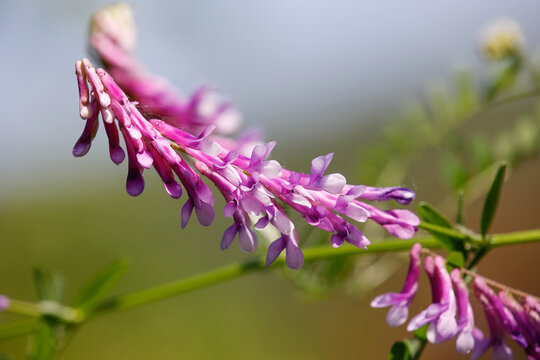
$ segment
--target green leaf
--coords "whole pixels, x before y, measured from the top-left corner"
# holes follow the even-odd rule
[[[433,224],[441,226],[447,228],[452,228],[452,225],[449,220],[432,206],[428,203],[424,202],[421,202],[418,207],[418,212],[420,217],[424,222]]]
[[[426,341],[416,338],[408,338],[401,341],[395,342],[392,347],[390,352],[389,359],[392,360],[415,360],[419,358],[422,351],[426,342]]]
[[[411,360],[413,359],[411,355],[407,346],[404,341],[398,341],[393,344],[390,351],[389,360]]]
[[[90,309],[93,304],[103,298],[121,278],[127,269],[129,265],[126,260],[120,260],[112,263],[94,274],[79,291],[75,297],[73,304],[74,307],[82,307]]]
[[[449,220],[440,213],[428,203],[422,202],[418,208],[418,213],[423,222],[419,227],[429,232],[434,237],[441,242],[444,247],[449,250],[458,250],[463,251],[464,249],[463,241],[466,237],[455,230]]]
[[[63,283],[59,277],[53,275],[45,266],[35,265],[32,270],[32,274],[35,287],[36,294],[37,300],[46,300],[61,301],[63,290]]]
[[[42,324],[33,335],[30,339],[28,350],[28,359],[33,360],[48,360],[52,358],[54,346],[54,333],[52,328],[46,324]]]
[[[462,252],[457,251],[453,251],[448,255],[446,260],[447,266],[447,270],[450,272],[453,268],[457,267],[460,268],[464,267],[465,263],[465,258]]]
[[[489,229],[494,217],[498,203],[506,169],[507,165],[505,164],[501,164],[498,169],[495,176],[485,200],[481,216],[480,229],[482,236],[486,235]]]

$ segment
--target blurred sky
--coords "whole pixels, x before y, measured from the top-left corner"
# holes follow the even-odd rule
[[[208,81],[235,101],[243,112],[247,124],[262,124],[270,137],[294,146],[295,139],[320,136],[329,131],[340,131],[353,122],[365,122],[378,117],[370,115],[394,112],[404,98],[418,94],[428,79],[443,78],[459,63],[474,63],[478,58],[476,47],[479,29],[489,21],[502,16],[516,18],[522,25],[529,43],[539,43],[538,1],[466,0],[440,2],[428,1],[256,1],[252,0],[210,1],[141,1],[133,1],[139,33],[139,55],[150,70],[165,76],[185,93]],[[0,200],[26,189],[52,182],[75,173],[91,172],[92,165],[107,159],[104,135],[98,133],[97,142],[85,161],[77,161],[71,157],[71,149],[84,126],[78,115],[74,62],[87,54],[86,47],[87,24],[92,12],[109,1],[29,0],[0,0],[0,89],[2,130],[0,134]]]

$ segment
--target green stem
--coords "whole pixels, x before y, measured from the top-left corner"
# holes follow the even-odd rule
[[[260,270],[264,268],[264,263],[259,259],[243,263],[233,264],[183,279],[177,281],[122,295],[106,299],[97,305],[94,311],[98,313],[101,312],[129,308],[175,296],[238,277],[256,270]]]
[[[540,239],[540,228],[535,230],[529,230],[517,232],[497,234],[491,236],[490,241],[491,247],[496,247],[501,246],[518,244],[534,242],[538,242]]]
[[[460,239],[462,241],[466,241],[470,240],[470,236],[461,232],[457,231],[453,229],[429,223],[422,222],[418,226],[419,229],[425,230],[434,233],[451,237],[456,239]]]
[[[247,274],[255,271],[264,270],[264,259],[262,258],[243,263],[230,265],[174,282],[109,298],[98,304],[95,310],[97,313],[114,310],[131,308],[186,293]],[[335,257],[385,252],[409,250],[414,243],[420,243],[423,247],[432,249],[441,247],[441,243],[432,237],[417,237],[412,241],[394,240],[374,243],[369,246],[369,251],[350,246],[344,246],[337,249],[326,246],[309,248],[304,250],[305,263],[317,260]],[[540,230],[493,235],[491,247],[495,247],[527,242],[540,241]],[[279,258],[271,268],[283,267],[285,263],[284,258]]]
[[[264,257],[260,257],[249,261],[233,264],[169,283],[108,298],[98,303],[94,309],[94,313],[101,313],[110,311],[135,307],[176,296],[242,276],[249,273],[266,269]],[[410,249],[414,243],[420,243],[423,247],[432,249],[441,248],[442,244],[431,236],[419,236],[410,241],[396,240],[376,242],[370,245],[368,250],[361,249],[353,246],[343,246],[337,249],[326,246],[318,246],[304,250],[304,258],[306,263],[313,261],[344,256],[363,255],[385,252],[405,251]],[[540,229],[534,230],[492,235],[490,239],[490,248],[501,246],[540,241]],[[11,300],[9,308],[5,311],[12,313],[33,317],[41,317],[43,313],[41,307],[37,304],[16,300]],[[270,269],[277,269],[285,266],[285,258],[279,257]],[[442,230],[437,228],[436,230],[451,231],[453,236],[464,235],[449,229]],[[423,224],[422,228],[434,230],[428,225]]]
[[[107,299],[97,305],[94,311],[97,313],[114,310],[131,308],[186,293],[247,274],[252,272],[266,269],[265,265],[264,258],[261,258],[242,263],[230,265],[173,282],[130,293],[121,295]],[[366,250],[350,246],[343,247],[336,249],[327,246],[316,247],[304,250],[304,258],[305,262],[344,256],[366,254],[393,251],[401,251],[410,249],[414,242],[410,242],[399,240],[381,242],[370,245],[369,250]],[[440,247],[440,243],[431,237],[414,239],[425,247],[436,248]],[[278,258],[272,268],[284,267],[285,263],[284,258]]]
[[[41,309],[38,304],[28,302],[14,299],[9,299],[9,306],[6,310],[6,312],[32,317],[41,317],[42,313]]]

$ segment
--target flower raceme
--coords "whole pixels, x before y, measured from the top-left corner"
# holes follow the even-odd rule
[[[362,222],[371,219],[382,225],[390,233],[400,238],[411,238],[420,220],[408,210],[381,210],[361,200],[381,201],[394,200],[405,205],[414,198],[414,192],[403,188],[378,188],[348,185],[344,176],[340,174],[324,175],[334,154],[317,157],[313,160],[310,174],[297,173],[283,168],[276,160],[267,160],[276,142],[251,145],[251,151],[246,154],[246,145],[211,135],[218,127],[211,123],[196,135],[163,119],[148,119],[139,109],[136,102],[132,102],[107,71],[94,68],[88,59],[83,59],[75,64],[80,98],[79,105],[80,115],[87,123],[73,150],[73,154],[78,157],[87,153],[97,132],[100,114],[108,137],[111,161],[119,165],[127,155],[128,161],[127,192],[134,197],[144,190],[143,170],[153,167],[162,179],[166,191],[173,198],[181,198],[184,189],[188,196],[181,211],[181,226],[185,228],[194,210],[200,225],[209,226],[214,218],[214,199],[212,191],[201,179],[201,175],[207,178],[223,196],[226,202],[223,215],[233,218],[233,223],[224,233],[221,244],[222,249],[228,248],[237,235],[242,250],[252,252],[257,246],[257,237],[253,229],[263,229],[270,224],[280,232],[280,237],[271,243],[267,255],[267,265],[271,264],[285,249],[287,266],[296,270],[304,264],[295,227],[282,206],[288,206],[304,217],[309,224],[332,233],[331,241],[335,248],[346,242],[365,249],[370,242],[351,221]],[[125,142],[125,152],[120,145],[120,135]]]
[[[331,240],[335,248],[346,242],[364,248],[370,243],[351,221],[364,222],[369,218],[385,227],[388,232],[400,238],[411,238],[417,229],[419,218],[407,210],[400,209],[383,211],[361,200],[384,201],[393,200],[405,205],[414,199],[414,192],[404,188],[378,188],[348,185],[342,174],[325,174],[334,154],[317,157],[313,160],[310,174],[297,173],[283,168],[277,161],[268,158],[276,142],[262,143],[260,133],[245,133],[234,139],[225,136],[237,130],[241,121],[241,115],[231,103],[223,100],[213,91],[205,86],[186,98],[164,80],[146,71],[134,54],[136,42],[134,21],[129,7],[125,4],[117,4],[103,8],[94,15],[90,27],[89,44],[108,70],[97,69],[86,59],[76,62],[76,69],[80,99],[79,104],[80,116],[86,120],[86,125],[73,150],[74,156],[82,156],[86,154],[97,131],[100,113],[109,141],[110,158],[119,165],[128,154],[127,192],[134,197],[144,190],[143,170],[153,167],[161,178],[168,194],[174,198],[181,198],[184,187],[187,198],[181,212],[181,227],[186,226],[193,211],[201,225],[209,226],[214,218],[214,199],[211,189],[201,180],[201,175],[213,184],[226,201],[224,216],[233,218],[233,224],[222,234],[221,249],[228,248],[237,236],[242,250],[250,252],[257,248],[257,237],[253,229],[263,229],[270,224],[280,232],[280,237],[269,245],[266,264],[272,263],[285,250],[287,266],[296,269],[302,266],[303,258],[296,229],[283,208],[290,207],[304,217],[309,224],[333,233]],[[120,136],[125,142],[125,152],[120,145]]]
[[[499,360],[509,360],[513,358],[512,350],[504,343],[506,333],[523,348],[529,359],[540,359],[540,306],[533,296],[524,296],[522,304],[506,291],[502,290],[496,295],[483,278],[476,276],[474,280],[474,292],[484,311],[490,331],[490,336],[485,339],[481,330],[475,327],[474,316],[467,287],[460,269],[455,268],[449,273],[446,268],[445,260],[440,256],[429,256],[424,259],[424,268],[430,282],[432,293],[432,303],[424,310],[412,318],[407,327],[407,331],[413,331],[428,324],[427,339],[430,343],[439,343],[457,336],[456,347],[459,352],[465,354],[471,353],[471,360],[479,359],[489,348],[493,348],[493,358]],[[400,326],[406,322],[409,308],[417,291],[421,264],[422,247],[417,243],[411,249],[409,270],[401,293],[389,293],[378,296],[371,302],[371,306],[376,308],[392,306],[387,317],[388,326]]]

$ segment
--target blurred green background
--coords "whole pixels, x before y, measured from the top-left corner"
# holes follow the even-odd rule
[[[212,79],[237,100],[248,124],[263,123],[271,139],[279,140],[273,157],[289,168],[306,172],[313,157],[335,151],[331,171],[342,172],[352,184],[371,180],[361,161],[373,158],[369,148],[380,143],[381,126],[400,117],[400,105],[407,99],[420,96],[422,86],[434,77],[450,83],[452,66],[464,58],[476,65],[476,32],[487,20],[500,15],[514,16],[522,22],[529,42],[539,40],[540,27],[532,16],[539,7],[531,2],[482,2],[469,9],[465,1],[437,7],[420,1],[407,7],[394,1],[372,6],[331,2],[250,6],[240,0],[227,5],[137,1],[135,9],[141,35],[141,56],[152,70],[169,76],[174,84],[189,89],[202,78]],[[70,301],[78,288],[94,271],[119,258],[129,259],[132,265],[113,293],[122,293],[170,281],[251,257],[234,246],[228,251],[219,251],[219,240],[229,221],[220,216],[223,203],[216,204],[216,222],[208,229],[192,221],[185,230],[180,230],[180,202],[167,197],[157,176],[148,170],[146,191],[136,199],[124,193],[125,165],[118,167],[109,162],[104,136],[101,130],[88,156],[82,159],[71,158],[71,147],[84,126],[78,118],[73,61],[86,54],[84,41],[87,18],[104,2],[0,2],[0,42],[5,47],[0,56],[0,76],[8,83],[0,91],[5,104],[2,108],[0,216],[0,292],[19,299],[34,299],[31,266],[40,263],[64,277],[66,301]],[[275,271],[251,275],[156,304],[102,316],[83,326],[62,355],[62,359],[305,359],[386,359],[391,343],[406,336],[405,328],[390,329],[385,322],[386,311],[370,309],[368,303],[377,294],[401,288],[407,257],[398,255],[382,259],[397,269],[392,279],[368,293],[341,288],[321,297],[306,295]],[[516,231],[540,226],[539,160],[534,152],[514,170],[505,186],[492,232]],[[479,272],[500,282],[539,295],[538,281],[540,244],[495,249],[481,264]],[[437,205],[449,194],[439,168],[443,150],[423,154],[411,173],[394,185],[406,185],[417,191],[417,198]],[[472,142],[469,134],[482,133],[492,140],[498,130],[516,123],[521,112],[535,113],[535,102],[527,99],[484,114],[456,134],[466,143]],[[459,359],[454,341],[427,347],[424,359]],[[0,343],[0,352],[19,360],[25,352],[25,337]],[[467,206],[466,224],[476,229],[483,198],[479,196]],[[412,310],[417,312],[428,303],[428,288],[425,280]],[[451,218],[455,205],[448,200],[442,210]],[[464,24],[447,30],[444,21]],[[1,322],[15,318],[2,313]],[[518,350],[515,359],[524,358]],[[37,64],[27,65],[41,56]]]

